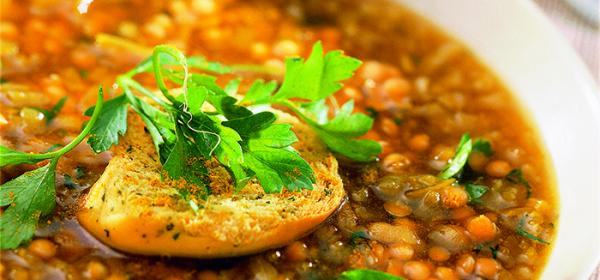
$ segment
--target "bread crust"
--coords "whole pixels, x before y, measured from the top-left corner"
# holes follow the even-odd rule
[[[81,225],[97,238],[113,248],[134,254],[176,256],[202,258],[213,258],[245,255],[284,245],[306,234],[330,215],[338,208],[344,196],[342,181],[338,173],[338,163],[311,129],[294,117],[276,110],[279,123],[290,123],[299,139],[293,146],[315,171],[316,183],[311,190],[296,192],[284,191],[278,194],[265,194],[257,181],[251,181],[248,186],[238,193],[232,191],[230,174],[218,164],[212,164],[210,180],[211,189],[219,189],[220,193],[212,194],[196,214],[180,197],[175,187],[180,182],[161,178],[162,170],[150,136],[144,130],[143,122],[136,114],[128,114],[128,131],[113,150],[113,157],[99,179],[92,187],[82,202],[77,216]]]

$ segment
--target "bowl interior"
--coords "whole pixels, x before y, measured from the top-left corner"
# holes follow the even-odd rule
[[[450,1],[440,0],[397,0],[402,4],[414,10],[466,44],[483,62],[491,68],[515,95],[522,104],[540,133],[544,145],[550,156],[552,168],[555,172],[559,195],[559,219],[558,232],[554,247],[542,277],[544,279],[587,279],[599,259],[600,216],[600,93],[590,74],[570,47],[532,2],[515,0],[499,1],[459,0]]]

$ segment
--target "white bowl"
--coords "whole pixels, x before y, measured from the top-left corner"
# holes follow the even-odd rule
[[[558,233],[550,258],[543,274],[542,279],[588,279],[594,268],[599,263],[600,241],[600,93],[597,86],[579,58],[535,5],[529,0],[397,0],[403,4],[432,21],[444,30],[462,41],[486,64],[490,67],[517,97],[529,113],[542,136],[545,147],[550,155],[558,184],[560,205]]]

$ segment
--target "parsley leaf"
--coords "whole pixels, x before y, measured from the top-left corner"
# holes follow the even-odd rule
[[[5,157],[10,164],[38,162],[45,159],[50,159],[49,163],[42,167],[25,173],[14,179],[0,186],[0,207],[8,206],[1,215],[0,224],[0,249],[13,249],[30,240],[34,233],[39,219],[52,213],[55,206],[55,168],[61,156],[67,153],[79,145],[90,132],[98,118],[103,106],[103,95],[102,88],[100,88],[95,109],[90,120],[85,126],[80,134],[67,145],[58,150],[42,154],[28,154],[11,150],[4,147],[0,148],[3,164]]]
[[[292,191],[298,191],[302,189],[312,189],[312,184],[315,180],[310,167],[303,158],[293,151],[282,149],[277,149],[253,144],[251,140],[252,147],[244,153],[246,161],[245,165],[254,172],[266,193],[280,193],[283,187]]]
[[[256,176],[266,193],[276,193],[281,192],[283,186],[292,191],[304,189],[312,189],[312,184],[316,182],[312,169],[308,163],[294,150],[289,146],[298,140],[291,130],[291,125],[287,124],[273,124],[276,118],[274,114],[269,112],[261,112],[245,118],[237,119],[225,122],[224,125],[231,127],[237,131],[242,137],[242,145],[244,153],[244,162],[243,166],[252,172]]]
[[[330,132],[347,138],[352,137],[357,137],[365,134],[369,131],[373,124],[373,119],[361,113],[352,114],[354,107],[354,102],[350,100],[342,106],[333,119],[320,125],[321,128]]]
[[[245,170],[242,165],[244,162],[244,156],[240,142],[242,139],[239,133],[233,129],[224,125],[223,123],[218,123],[217,127],[219,131],[219,135],[221,140],[220,145],[218,145],[215,151],[215,155],[219,162],[229,169],[236,183],[236,186],[238,190],[245,186],[250,177]]]
[[[376,280],[404,280],[404,278],[392,275],[381,271],[366,269],[355,269],[353,270],[345,271],[338,276],[337,280],[361,280],[365,279]]]
[[[380,113],[375,108],[371,107],[367,107],[366,110],[368,114],[371,118],[376,119],[378,118]]]
[[[322,124],[328,122],[329,113],[330,109],[326,103],[325,99],[313,102],[299,104],[300,108],[300,113],[306,118],[314,121],[318,124]]]
[[[239,79],[233,79],[225,86],[224,90],[228,96],[235,96],[238,92],[239,86],[241,82],[241,80]]]
[[[43,114],[45,114],[44,115],[46,119],[46,124],[50,123],[58,114],[64,106],[66,102],[67,98],[67,96],[60,98],[60,100],[49,110],[44,109],[40,108],[34,107],[31,108]]]
[[[222,124],[237,131],[242,138],[247,140],[254,134],[258,131],[262,130],[270,126],[276,119],[275,113],[267,112],[262,112],[250,115],[243,118],[239,118],[227,121]],[[288,145],[292,143],[286,144]]]
[[[351,100],[342,106],[333,119],[327,121],[327,116],[328,107],[315,104],[318,106],[311,106],[311,114],[318,117],[321,121],[310,118],[306,113],[305,115],[306,110],[295,108],[296,112],[308,125],[312,127],[319,137],[327,146],[332,151],[337,154],[358,162],[368,162],[375,159],[382,149],[380,144],[374,140],[355,139],[353,138],[363,135],[371,129],[373,123],[373,119],[361,113],[352,113],[354,105]]]
[[[320,129],[319,127],[315,127],[315,131],[324,142],[332,151],[349,159],[360,162],[369,162],[376,159],[377,155],[381,153],[382,149],[381,145],[378,142],[371,140],[341,138],[339,134],[332,133],[326,130]]]
[[[507,180],[512,183],[516,184],[520,184],[524,186],[526,188],[527,192],[527,198],[531,197],[532,193],[532,188],[528,181],[525,179],[521,169],[519,168],[513,170],[507,174],[506,179]]]
[[[127,129],[127,99],[125,95],[122,95],[106,101],[99,118],[93,127],[87,142],[91,147],[94,152],[98,153],[106,151],[113,145],[118,144],[119,139],[119,135],[124,135]],[[90,107],[84,114],[89,117],[92,114],[94,107]]]
[[[238,99],[228,95],[226,91],[222,89],[217,85],[215,77],[203,75],[192,74],[189,83],[195,87],[206,89],[206,99],[215,109],[217,113],[222,114],[225,118],[230,119],[245,117],[253,114],[250,110],[242,106],[236,104]],[[202,104],[194,104],[190,102],[189,107],[198,106]],[[188,89],[188,96],[191,91]]]
[[[469,203],[481,203],[480,199],[489,189],[487,186],[470,183],[465,184],[465,189],[469,197]]]
[[[525,229],[525,224],[527,219],[527,215],[523,215],[520,219],[515,230],[517,234],[529,239],[546,245],[550,244],[549,242],[530,233]]]
[[[0,233],[2,237],[1,241],[0,248],[5,249],[12,249],[29,240],[33,235],[39,219],[52,213],[55,205],[55,169],[58,159],[54,159],[48,164],[40,168],[27,172],[20,176],[2,185],[0,189],[0,206],[9,206],[2,214]]]
[[[300,98],[315,101],[329,96],[341,88],[342,86],[339,81],[352,77],[354,71],[361,65],[361,61],[344,55],[341,51],[332,51],[323,56],[323,48],[321,42],[317,42],[313,47],[312,51],[306,62],[300,58],[286,59],[286,74],[283,82],[280,88],[273,96],[274,100],[284,100],[292,98]]]
[[[321,43],[317,41],[309,57],[306,61],[300,58],[290,58],[286,60],[286,74],[280,88],[273,94],[276,87],[274,82],[266,83],[260,80],[254,82],[241,103],[254,105],[265,104],[273,104],[285,106],[290,109],[313,129],[330,150],[339,155],[355,161],[366,162],[374,160],[382,149],[378,142],[370,140],[354,139],[365,134],[370,130],[373,124],[373,119],[366,115],[360,113],[352,114],[354,106],[353,102],[346,103],[336,113],[335,117],[329,121],[327,117],[330,109],[324,101],[341,88],[340,81],[349,78],[360,65],[360,61],[344,55],[341,51],[331,51],[324,55]],[[312,102],[302,102],[297,99],[307,100]]]
[[[208,174],[208,170],[204,165],[204,158],[198,156],[199,153],[195,151],[196,147],[187,141],[187,137],[179,130],[177,134],[177,139],[174,146],[170,150],[170,152],[162,166],[172,179],[184,178],[188,182],[200,186],[205,186],[206,182],[205,178]]]
[[[168,149],[176,142],[175,124],[172,120],[170,115],[154,107],[137,97],[129,95],[128,96],[129,101],[132,108],[142,119],[152,139],[155,146],[155,149],[161,160],[164,160],[168,154]]]
[[[486,140],[482,139],[477,139],[473,142],[472,151],[475,152],[479,152],[488,157],[492,156],[494,153],[490,142]]]
[[[369,239],[369,236],[367,232],[363,230],[360,230],[352,232],[349,238],[349,244],[353,246],[357,244],[359,240]]]
[[[493,258],[493,259],[497,259],[499,250],[500,249],[500,245],[498,244],[494,245],[496,246],[489,246],[490,251]]]
[[[262,81],[264,80],[256,80],[251,86],[249,90],[245,94],[241,102],[242,104],[246,103],[257,104],[266,104],[270,103],[272,94],[277,87],[277,82],[273,81],[267,82]]]
[[[473,251],[478,254],[482,252],[485,249],[489,250],[490,253],[494,259],[497,259],[498,254],[500,246],[499,244],[495,244],[495,245],[487,243],[481,243],[474,246]]]
[[[271,98],[271,102],[288,107],[292,110],[313,129],[330,150],[337,154],[355,161],[366,162],[374,160],[382,149],[380,143],[370,140],[354,139],[363,135],[372,127],[373,119],[361,113],[353,114],[353,102],[345,103],[333,119],[328,120],[327,116],[330,108],[325,104],[325,100],[342,87],[339,81],[349,78],[360,65],[361,61],[343,55],[342,51],[335,51],[329,52],[323,56],[323,49],[321,43],[317,42],[314,46],[312,52],[306,62],[301,59],[286,59],[286,75],[281,86]],[[269,87],[258,94],[253,93],[250,99],[259,102],[265,102]],[[290,98],[297,98],[312,101],[311,103],[302,103],[292,102]]]
[[[465,133],[462,137],[458,145],[454,156],[449,164],[447,164],[438,176],[439,178],[444,179],[448,179],[454,177],[460,173],[467,162],[470,154],[472,150],[472,142],[469,134]]]

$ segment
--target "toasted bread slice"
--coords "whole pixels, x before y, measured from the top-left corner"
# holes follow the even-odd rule
[[[338,208],[344,196],[343,184],[338,174],[338,163],[310,128],[291,115],[277,111],[278,122],[291,123],[299,141],[293,146],[313,168],[317,182],[312,189],[295,192],[284,191],[279,194],[265,194],[258,182],[252,181],[240,192],[234,194],[229,173],[216,162],[210,170],[210,185],[213,192],[198,212],[194,212],[179,195],[175,187],[177,183],[160,175],[164,174],[150,136],[146,133],[142,122],[137,115],[130,114],[128,131],[113,150],[113,157],[98,181],[93,185],[82,203],[78,216],[79,222],[93,235],[113,248],[127,252],[146,255],[160,255],[205,258],[228,257],[249,254],[284,245],[304,235],[324,220]]]

